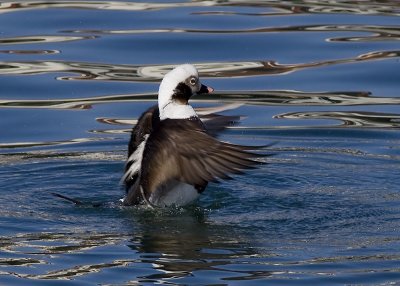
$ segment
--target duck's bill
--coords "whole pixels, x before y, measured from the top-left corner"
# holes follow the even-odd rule
[[[211,93],[215,90],[211,87],[209,87],[207,86],[202,84],[200,90],[199,89],[198,94]]]

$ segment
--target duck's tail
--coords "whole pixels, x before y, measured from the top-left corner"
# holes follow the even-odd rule
[[[52,192],[51,194],[56,197],[60,198],[73,203],[78,206],[83,206],[88,205],[94,207],[99,207],[105,204],[103,203],[85,203],[79,200],[72,198],[66,196],[61,194]]]

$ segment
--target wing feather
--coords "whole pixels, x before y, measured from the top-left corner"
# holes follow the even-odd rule
[[[217,181],[220,179],[231,179],[230,174],[240,174],[246,169],[254,168],[259,162],[253,159],[264,156],[250,151],[260,147],[253,148],[249,146],[236,145],[219,141],[215,138],[205,132],[203,125],[195,121],[171,119],[161,121],[157,131],[152,133],[148,140],[144,156],[146,156],[146,150],[150,150],[157,153],[154,160],[148,166],[149,169],[153,168],[152,174],[159,173],[158,177],[153,179],[159,183],[165,182],[171,179],[176,179],[192,185],[204,185],[211,181]],[[166,162],[176,162],[175,170],[161,171],[163,168],[168,168]],[[171,177],[164,177],[167,172]],[[168,150],[168,152],[162,151],[163,150]]]

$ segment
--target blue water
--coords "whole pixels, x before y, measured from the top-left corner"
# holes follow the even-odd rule
[[[38,1],[0,2],[0,285],[11,285],[290,285],[396,285],[400,283],[400,191],[399,182],[400,150],[400,72],[400,7],[397,1],[193,1],[174,2]],[[210,185],[195,205],[183,208],[152,210],[141,207],[120,207],[123,190],[119,183],[126,158],[129,131],[143,110],[155,103],[159,83],[163,75],[175,65],[190,62],[198,67],[202,81],[216,90],[213,95],[193,97],[192,104],[198,111],[242,116],[241,123],[224,132],[222,139],[233,143],[256,145],[275,143],[266,153],[275,153],[266,164],[230,181]],[[76,206],[52,196],[53,191],[88,202],[83,206]],[[100,208],[90,207],[91,202],[104,203]]]

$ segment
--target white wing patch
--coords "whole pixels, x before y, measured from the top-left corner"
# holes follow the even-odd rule
[[[138,145],[137,149],[133,152],[129,158],[128,159],[126,164],[131,163],[130,167],[129,168],[125,173],[121,180],[122,182],[127,180],[125,179],[130,178],[137,174],[141,175],[140,174],[141,166],[142,162],[143,154],[147,140],[149,136],[149,134],[145,134],[147,135],[144,135],[144,140]]]

